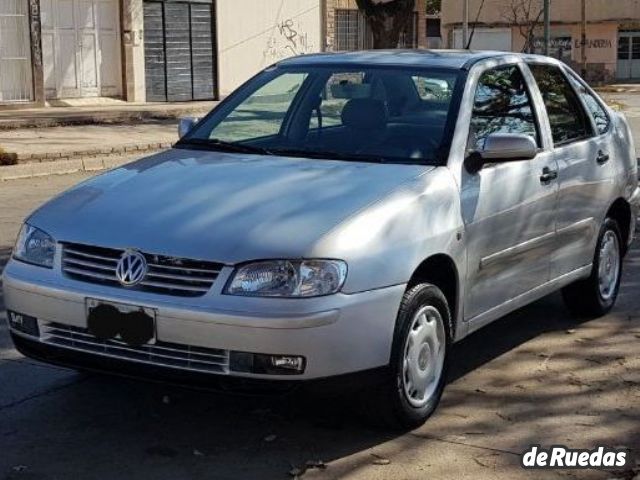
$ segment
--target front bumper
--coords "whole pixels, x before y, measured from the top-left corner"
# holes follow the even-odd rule
[[[401,285],[349,295],[341,294],[309,299],[267,299],[224,296],[214,288],[206,297],[187,299],[85,283],[67,278],[54,268],[50,270],[11,260],[4,271],[4,297],[7,310],[37,318],[41,333],[52,323],[82,330],[86,328],[86,298],[93,298],[154,309],[156,314],[156,332],[158,341],[168,344],[223,351],[279,355],[305,356],[307,366],[302,374],[294,375],[255,374],[227,369],[213,373],[221,376],[288,381],[316,379],[341,375],[383,367],[389,362],[396,315],[405,287]],[[97,351],[81,352],[63,346],[47,344],[46,338],[26,336],[14,329],[12,333],[18,347],[26,354],[57,363],[47,352],[53,353],[59,360],[61,351],[80,353],[76,358],[109,358],[113,371],[119,371],[123,362],[128,365],[136,363],[154,368],[154,361],[141,361],[134,358],[115,358]],[[187,375],[189,369],[164,365],[157,368]]]

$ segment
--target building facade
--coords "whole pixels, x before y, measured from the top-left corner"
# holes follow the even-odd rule
[[[590,80],[602,82],[616,81],[634,81],[640,79],[640,0],[586,0],[586,48],[587,73]],[[471,48],[512,51],[533,50],[539,53],[543,51],[542,34],[542,0],[531,0],[531,12],[527,15],[523,9],[513,8],[530,2],[518,0],[485,0],[484,6],[478,15],[481,0],[469,0],[469,17],[472,30],[477,17]],[[582,41],[581,0],[551,0],[551,43],[550,54],[570,64],[579,71],[582,66]],[[444,1],[442,7],[442,31],[445,44],[450,48],[462,48],[462,20],[463,12],[462,1]]]
[[[114,97],[133,102],[151,102],[211,100],[227,94],[256,72],[282,58],[298,54],[321,51],[323,45],[322,30],[324,14],[319,0],[0,0],[0,107],[54,104],[69,99],[100,97]]]
[[[306,53],[365,49],[372,47],[372,35],[354,0],[0,0],[0,108],[30,105],[63,104],[71,98],[113,97],[132,102],[164,102],[210,100],[225,96],[252,75],[283,58]],[[401,37],[398,47],[419,48],[439,46],[437,19],[426,17],[426,0],[417,0],[413,20]]]

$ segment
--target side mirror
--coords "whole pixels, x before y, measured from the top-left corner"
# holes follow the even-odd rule
[[[194,117],[184,117],[179,119],[178,127],[178,131],[179,139],[183,137],[196,125],[199,119]]]
[[[524,134],[502,133],[489,134],[485,141],[483,150],[472,152],[467,158],[466,162],[468,170],[472,172],[476,172],[480,170],[485,163],[500,163],[514,161],[527,160],[535,158],[537,154],[537,145],[531,136]]]

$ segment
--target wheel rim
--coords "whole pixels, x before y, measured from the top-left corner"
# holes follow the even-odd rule
[[[620,250],[617,236],[612,230],[607,230],[603,236],[600,248],[598,271],[599,289],[601,297],[605,300],[611,299],[615,293],[620,273]]]
[[[439,311],[434,306],[425,306],[417,311],[413,317],[404,348],[402,384],[405,396],[409,403],[414,407],[418,408],[426,405],[436,392],[442,375],[446,345],[446,339],[443,319]]]

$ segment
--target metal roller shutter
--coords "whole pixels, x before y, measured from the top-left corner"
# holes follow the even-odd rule
[[[146,92],[147,101],[166,101],[167,97],[166,92],[166,82],[165,63],[163,13],[162,3],[153,2],[144,2],[144,36]]]
[[[216,62],[213,42],[214,34],[213,9],[211,3],[204,3],[161,1],[147,1],[144,4],[146,89],[148,101],[182,101],[214,99],[216,88],[214,75]]]

